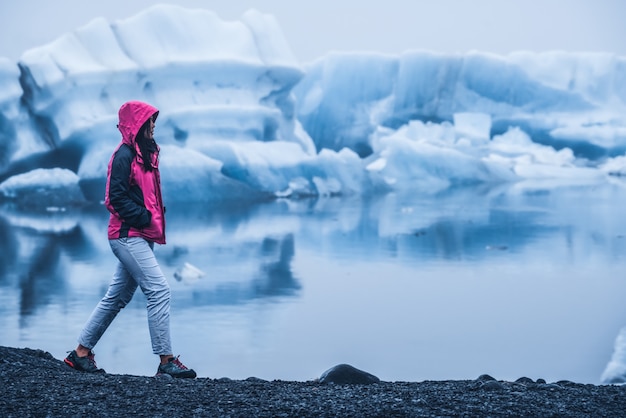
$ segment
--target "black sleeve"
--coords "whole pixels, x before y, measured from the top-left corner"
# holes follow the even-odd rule
[[[135,228],[143,228],[150,224],[152,215],[146,208],[144,203],[143,194],[140,188],[136,185],[131,187],[129,182],[131,165],[134,156],[134,152],[130,147],[123,145],[117,151],[112,162],[109,189],[109,200],[114,209],[124,222]]]

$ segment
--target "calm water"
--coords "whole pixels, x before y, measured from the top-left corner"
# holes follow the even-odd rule
[[[310,380],[338,363],[349,363],[389,381],[473,379],[486,372],[499,379],[514,380],[521,376],[598,384],[613,351],[616,336],[626,324],[626,192],[619,185],[535,191],[514,188],[499,190],[464,190],[433,197],[390,195],[374,199],[329,199],[274,202],[260,205],[213,208],[189,205],[168,207],[168,244],[154,249],[172,288],[172,332],[175,352],[202,377],[217,377]],[[101,206],[78,212],[59,212],[36,216],[3,209],[0,213],[0,345],[45,349],[61,360],[74,346],[82,325],[107,287],[116,261],[106,241],[107,214]],[[139,291],[129,306],[121,312],[96,348],[98,364],[109,372],[153,375],[157,359],[151,353],[143,295]],[[177,280],[174,273],[187,262],[205,272],[198,280]]]

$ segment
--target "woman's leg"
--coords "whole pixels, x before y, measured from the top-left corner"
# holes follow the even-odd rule
[[[112,280],[105,295],[101,300],[93,311],[79,337],[79,348],[83,347],[90,350],[95,346],[113,320],[122,308],[124,308],[131,300],[137,287],[137,283],[132,277],[127,269],[119,262]],[[79,355],[84,354],[79,352]]]
[[[170,290],[169,285],[160,268],[153,252],[153,245],[142,238],[124,238],[110,241],[112,250],[125,268],[142,290],[147,299],[148,320],[153,352],[158,355],[170,357],[172,354],[170,334]]]

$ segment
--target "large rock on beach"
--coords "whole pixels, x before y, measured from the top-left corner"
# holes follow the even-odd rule
[[[320,377],[319,382],[325,384],[331,383],[340,384],[369,384],[378,383],[381,381],[378,377],[347,364],[339,364],[324,372]]]

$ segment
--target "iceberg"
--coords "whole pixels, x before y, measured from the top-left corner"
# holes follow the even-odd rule
[[[414,50],[396,56],[362,52],[330,53],[304,66],[295,59],[275,17],[251,9],[235,21],[223,21],[212,11],[159,4],[126,19],[110,22],[100,17],[44,46],[25,51],[17,63],[0,58],[0,183],[42,169],[74,172],[83,198],[94,203],[103,199],[107,162],[120,137],[116,128],[118,107],[127,100],[144,100],[161,109],[155,136],[162,146],[161,163],[164,198],[169,202],[220,202],[230,200],[257,200],[311,196],[363,195],[411,190],[426,194],[463,186],[514,184],[521,188],[614,181],[626,173],[626,58],[607,53],[517,52],[502,56],[475,51],[460,55]],[[4,199],[16,199],[19,184],[29,190],[30,184],[18,180]],[[74,194],[68,194],[68,206],[78,201]]]
[[[212,153],[237,154],[237,150],[253,147],[267,154],[279,155],[288,142],[294,145],[288,149],[296,155],[315,155],[315,146],[295,118],[295,104],[291,89],[304,76],[274,18],[253,10],[246,12],[238,22],[223,22],[211,11],[186,9],[161,4],[130,18],[110,24],[103,19],[97,19],[49,44],[24,52],[18,64],[19,70],[3,64],[1,77],[5,84],[19,80],[20,92],[3,100],[24,114],[24,120],[35,122],[30,130],[2,128],[7,137],[6,144],[30,144],[29,152],[19,153],[7,145],[2,179],[45,165],[57,166],[75,171],[82,177],[80,183],[86,196],[93,200],[101,200],[106,174],[106,162],[120,138],[116,126],[118,105],[132,99],[146,100],[160,109],[159,140],[164,146],[163,163],[164,172],[173,174],[164,186],[172,200],[216,200],[263,195],[274,192],[266,187],[256,192],[238,178],[218,173],[221,168],[233,174],[239,168],[219,162],[212,159]],[[39,141],[25,141],[23,131]],[[261,180],[248,177],[255,186]]]
[[[28,210],[35,209],[56,210],[69,204],[74,205],[80,205],[85,203],[84,196],[80,189],[78,176],[68,169],[53,168],[55,169],[37,169],[24,174],[14,176],[0,184],[0,201],[8,200],[16,204],[19,208]]]
[[[120,103],[139,97],[148,100],[162,111],[161,128],[164,135],[184,144],[190,133],[218,134],[241,139],[272,140],[297,140],[284,124],[293,123],[293,104],[289,95],[292,86],[299,81],[303,73],[285,43],[270,41],[283,36],[273,18],[254,11],[247,12],[240,22],[222,22],[214,13],[204,10],[188,10],[174,6],[161,5],[153,7],[136,16],[110,24],[103,19],[97,19],[45,46],[27,51],[20,58],[21,81],[29,111],[48,126],[49,139],[54,145],[80,135],[86,141],[116,140],[116,113]]]
[[[313,62],[306,69],[307,75],[294,90],[299,103],[298,118],[317,145],[332,149],[353,148],[363,156],[372,152],[371,135],[380,126],[395,129],[414,120],[437,122],[458,122],[458,115],[466,113],[482,113],[491,117],[491,136],[504,133],[511,127],[521,127],[537,142],[559,148],[571,147],[583,158],[593,158],[620,155],[626,150],[626,58],[606,53],[521,52],[503,56],[477,52],[462,54],[443,54],[427,51],[408,51],[396,58],[374,53],[332,53]]]

